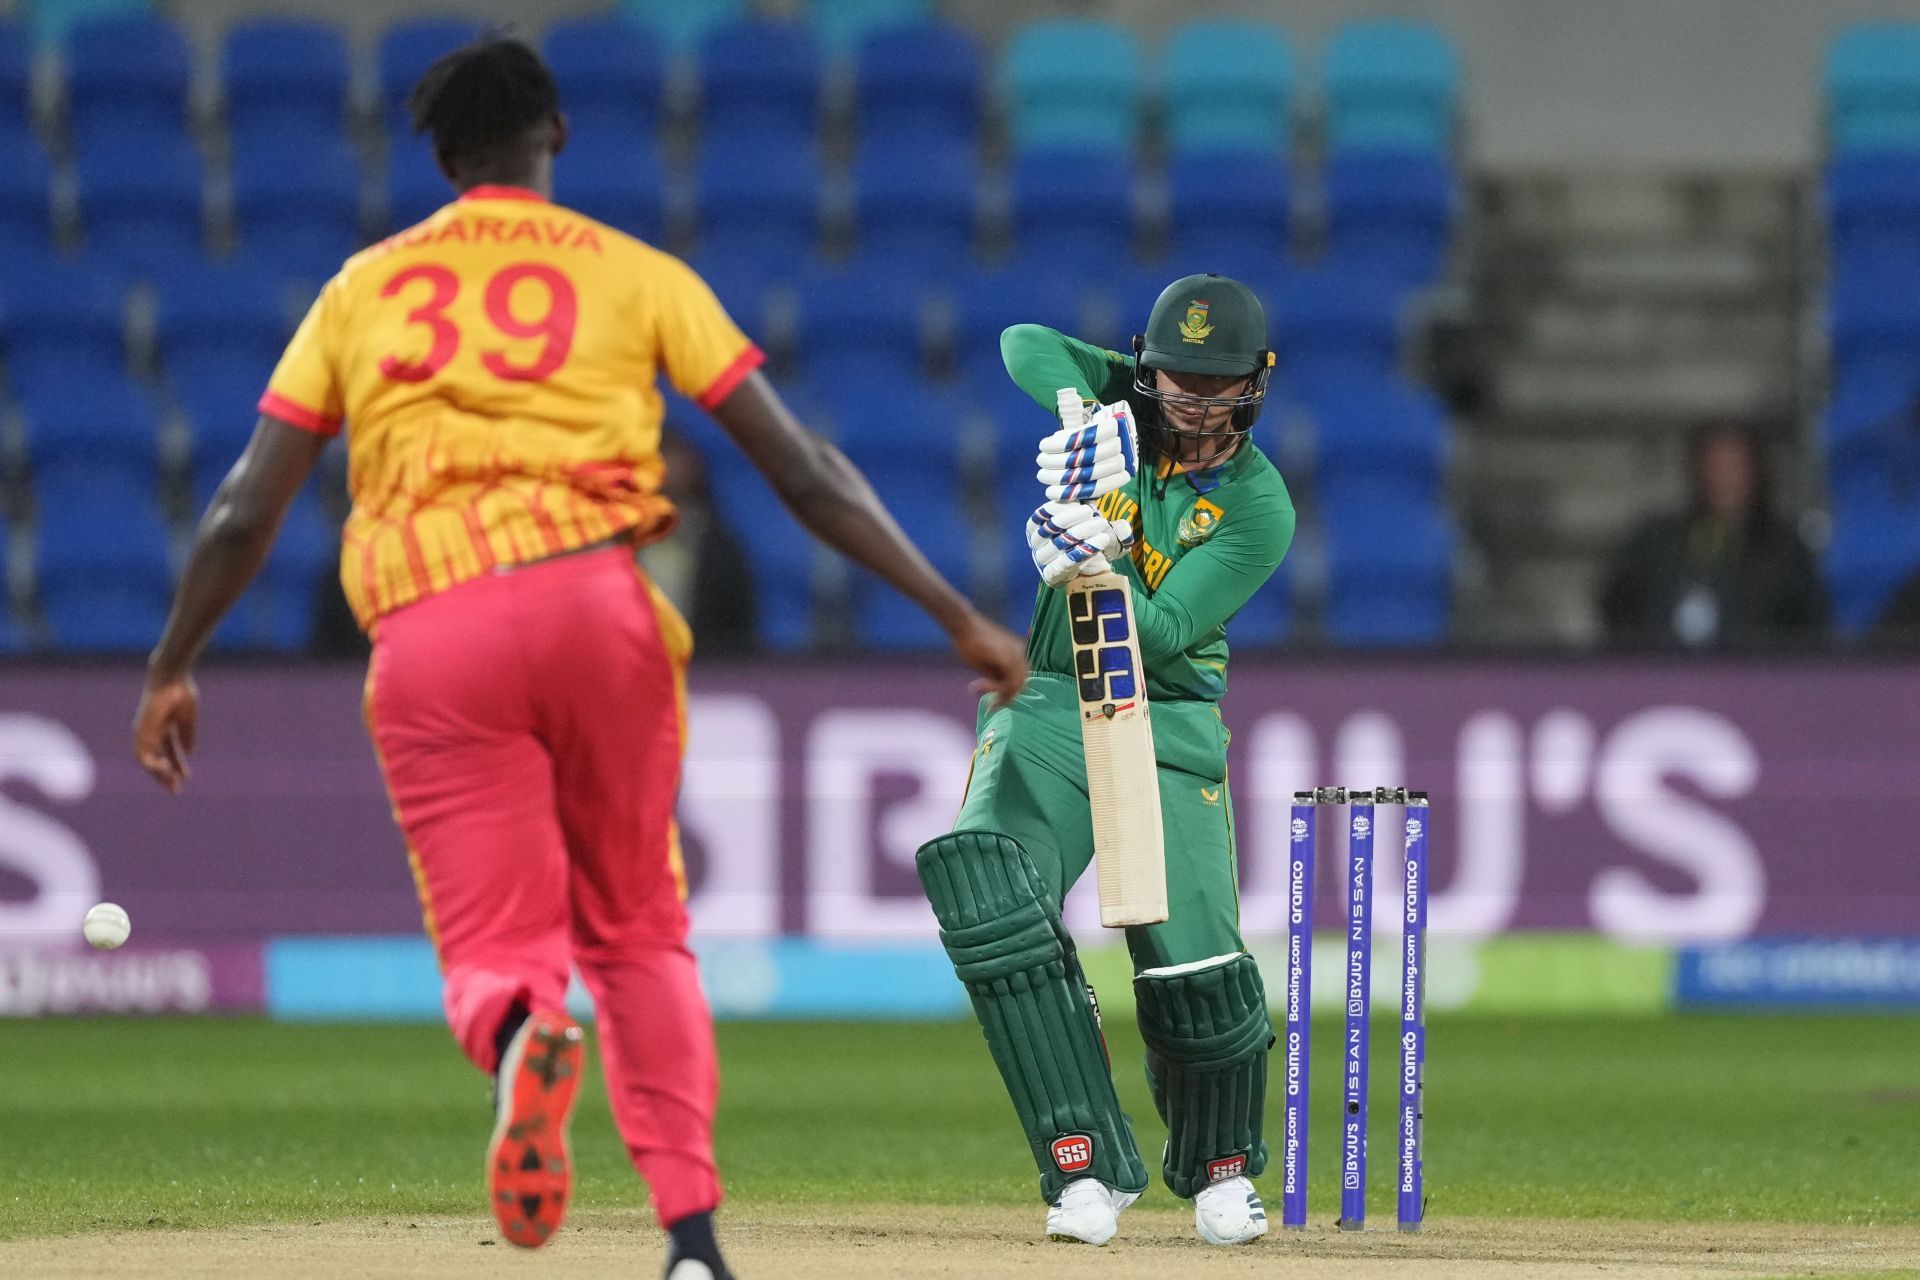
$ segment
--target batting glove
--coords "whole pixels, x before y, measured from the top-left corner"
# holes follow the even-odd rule
[[[1087,503],[1125,486],[1138,470],[1137,431],[1130,406],[1123,401],[1098,407],[1081,428],[1062,428],[1042,441],[1036,459],[1039,482],[1045,487],[1048,498],[1054,502]]]
[[[1109,571],[1112,559],[1123,555],[1134,543],[1134,533],[1128,521],[1110,521],[1093,507],[1079,503],[1049,501],[1038,508],[1028,520],[1026,533],[1035,566],[1046,585],[1059,588],[1077,574],[1096,574]]]

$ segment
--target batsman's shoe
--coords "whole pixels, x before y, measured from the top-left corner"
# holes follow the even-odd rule
[[[518,1247],[542,1247],[562,1225],[571,1193],[571,1167],[567,1136],[584,1063],[584,1037],[580,1025],[562,1012],[531,1013],[510,1042],[497,1073],[498,1118],[487,1153],[489,1201],[504,1237]]]
[[[1104,1245],[1116,1235],[1118,1214],[1138,1199],[1138,1193],[1118,1192],[1096,1178],[1081,1178],[1067,1184],[1058,1200],[1048,1209],[1047,1234],[1052,1241]]]
[[[733,1280],[731,1273],[723,1270],[717,1272],[705,1262],[695,1259],[683,1259],[672,1264],[666,1275],[666,1280]]]
[[[1250,1180],[1244,1177],[1234,1177],[1202,1188],[1195,1198],[1196,1231],[1207,1244],[1227,1246],[1248,1243],[1268,1233],[1268,1224],[1264,1205]]]

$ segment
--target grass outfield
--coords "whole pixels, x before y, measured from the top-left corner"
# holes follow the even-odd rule
[[[1437,1021],[1430,1030],[1428,1109],[1429,1216],[1737,1220],[1864,1225],[1920,1224],[1920,1019],[1697,1017],[1650,1020]],[[258,1021],[97,1021],[10,1022],[0,1033],[1,1238],[101,1230],[481,1212],[479,1155],[489,1126],[485,1085],[438,1027],[284,1026]],[[1031,1206],[1040,1225],[1032,1168],[978,1033],[970,1025],[736,1024],[721,1028],[725,1089],[719,1151],[736,1208],[873,1203]],[[575,1126],[580,1211],[640,1205],[643,1194],[614,1135],[596,1077]],[[1336,1212],[1336,1023],[1316,1027],[1313,1219],[1330,1223]],[[1391,1227],[1393,1024],[1377,1024],[1371,1217]],[[1143,1090],[1135,1030],[1109,1024],[1123,1099],[1138,1121],[1142,1147],[1157,1153],[1163,1136]],[[1156,1184],[1144,1203],[1168,1207],[1172,1198]],[[1277,1161],[1265,1184],[1277,1217]]]

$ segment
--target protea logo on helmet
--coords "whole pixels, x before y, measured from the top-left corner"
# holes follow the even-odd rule
[[[1064,1173],[1075,1173],[1084,1171],[1090,1167],[1093,1161],[1093,1137],[1081,1134],[1071,1134],[1054,1139],[1050,1147],[1050,1153],[1057,1167]]]
[[[1187,307],[1184,319],[1178,328],[1183,339],[1188,343],[1202,344],[1213,331],[1214,326],[1209,323],[1209,302],[1191,299]]]

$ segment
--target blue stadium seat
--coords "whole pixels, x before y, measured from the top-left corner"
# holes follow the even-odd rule
[[[1835,505],[1845,505],[1863,491],[1870,495],[1890,469],[1920,468],[1920,373],[1920,369],[1869,368],[1835,385],[1823,418],[1822,433],[1829,488]]]
[[[1920,150],[1920,23],[1871,23],[1843,29],[1830,45],[1825,75],[1830,141],[1834,151],[1869,150]]]
[[[1872,626],[1892,595],[1920,566],[1920,503],[1911,492],[1903,492],[1882,468],[1875,481],[1835,506],[1833,534],[1824,558],[1824,573],[1834,606],[1835,621],[1843,635],[1858,635]]]
[[[969,154],[932,147],[917,142],[899,143],[889,139],[866,144],[853,167],[853,199],[857,252],[864,262],[896,273],[904,280],[949,279],[970,264],[975,228],[975,203],[979,182],[978,169]]]
[[[410,138],[396,141],[388,149],[385,185],[386,225],[389,232],[397,232],[424,220],[455,198],[455,192],[438,168],[429,145],[424,140]],[[565,166],[556,166],[556,174]]]
[[[115,136],[129,134],[181,134],[187,131],[191,52],[184,35],[174,23],[151,14],[90,19],[71,30],[65,60],[70,128],[77,143],[83,147]]]
[[[1338,645],[1369,648],[1431,646],[1445,641],[1450,616],[1452,528],[1436,504],[1422,504],[1389,480],[1371,494],[1350,486],[1339,504],[1325,508],[1323,522],[1326,539],[1328,580],[1326,626],[1329,639]]]
[[[951,293],[954,354],[964,379],[978,389],[1009,385],[1000,357],[1000,336],[1008,326],[1024,323],[1042,324],[1078,338],[1086,332],[1085,295],[1064,280],[1016,263],[999,269],[968,274],[956,281]]]
[[[885,29],[869,35],[861,46],[856,71],[856,91],[859,132],[864,143],[873,144],[885,137],[902,146],[917,146],[929,151],[973,148],[981,115],[982,61],[977,41],[966,30],[948,23],[928,22],[911,26]]]
[[[0,131],[0,257],[43,256],[50,251],[52,242],[51,197],[53,170],[44,148],[28,132],[9,130]]]
[[[1022,256],[1055,262],[1063,268],[1104,276],[1131,263],[1135,210],[1135,174],[1129,153],[1117,151],[1079,151],[1035,150],[1018,155],[1012,169],[1012,212],[1016,242]]]
[[[774,283],[758,263],[722,252],[700,254],[690,259],[689,264],[713,291],[735,323],[750,337],[764,345],[768,336],[768,307]]]
[[[1162,78],[1168,143],[1175,156],[1188,151],[1281,155],[1289,145],[1296,71],[1292,49],[1284,31],[1273,24],[1231,21],[1191,22],[1175,30],[1167,54]]]
[[[229,129],[236,143],[284,138],[346,138],[350,65],[346,35],[334,24],[317,20],[259,17],[237,23],[227,30],[222,56],[222,83]]]
[[[1397,281],[1376,276],[1322,267],[1318,270],[1297,272],[1283,278],[1272,298],[1268,319],[1270,331],[1281,335],[1276,344],[1282,376],[1296,391],[1305,392],[1315,383],[1343,379],[1388,377],[1397,364],[1403,337],[1403,300]]]
[[[261,264],[270,264],[281,278],[324,282],[362,245],[363,178],[356,154],[344,140],[330,135],[302,138],[286,135],[271,139],[261,136],[236,141],[232,164],[232,206],[243,249]]]
[[[658,44],[646,30],[631,21],[616,17],[597,17],[558,23],[548,29],[542,46],[554,75],[571,125],[578,133],[651,140],[663,115],[664,68]]]
[[[26,29],[16,21],[0,21],[0,131],[28,128],[32,114],[33,48]]]
[[[555,169],[555,197],[560,203],[626,233],[657,244],[664,238],[668,182],[666,169],[650,137],[629,132],[591,132],[583,129],[570,140],[567,150]]]
[[[1429,391],[1395,379],[1367,377],[1334,379],[1313,385],[1306,391],[1306,413],[1313,425],[1315,489],[1320,506],[1345,503],[1336,493],[1345,488],[1393,481],[1415,494],[1437,495],[1450,449],[1450,430],[1443,406]]]
[[[1172,254],[1178,260],[1213,264],[1208,269],[1238,278],[1271,273],[1287,261],[1291,230],[1293,196],[1287,163],[1274,156],[1190,151],[1174,155],[1167,174]]]
[[[174,380],[171,394],[182,409],[191,433],[190,456],[190,491],[201,509],[249,442],[259,419],[258,403],[273,368],[237,360],[222,366],[212,367],[192,381]]]
[[[698,51],[704,38],[716,27],[737,19],[747,12],[747,0],[698,0],[697,4],[682,0],[620,0],[618,11],[620,16],[652,33],[670,55],[676,58],[690,58]]]
[[[59,261],[26,262],[8,263],[0,273],[0,349],[4,349],[8,378],[17,393],[44,386],[52,390],[92,380],[117,377],[126,369],[126,290],[117,280],[90,264]]]
[[[791,517],[760,473],[735,451],[734,456],[712,468],[709,478],[718,501],[752,566],[761,645],[778,653],[806,649],[814,640],[814,593],[815,545],[811,536]]]
[[[1282,565],[1228,622],[1225,628],[1231,651],[1236,653],[1282,646],[1290,636],[1294,622],[1291,561],[1283,561]]]
[[[1340,262],[1364,264],[1413,286],[1431,285],[1443,272],[1451,238],[1457,198],[1455,174],[1444,156],[1438,152],[1394,151],[1366,148],[1338,152],[1329,159],[1325,188],[1327,255]]]
[[[432,17],[396,22],[380,38],[378,49],[378,79],[382,117],[390,143],[411,135],[411,122],[405,105],[410,92],[428,67],[441,56],[477,38],[484,32],[480,24],[466,19],[447,17]]]
[[[260,574],[215,631],[210,647],[220,651],[299,652],[311,643],[317,595],[323,576],[330,576],[337,567],[339,531],[310,492],[292,504]]]
[[[1843,385],[1876,369],[1898,374],[1920,371],[1920,271],[1891,272],[1878,269],[1877,264],[1867,264],[1835,275],[1830,299],[1833,376]]]
[[[845,382],[836,386],[828,408],[837,443],[883,494],[892,514],[945,578],[964,591],[970,585],[973,535],[962,506],[960,447],[967,408],[954,397],[904,371],[875,371],[863,382]],[[858,572],[855,587],[856,622],[861,642],[882,649],[919,649],[944,647],[944,634],[918,607],[870,574]]]
[[[1002,71],[1011,135],[1015,150],[1065,149],[1133,151],[1140,122],[1143,79],[1140,54],[1135,37],[1120,25],[1098,21],[1060,20],[1033,23],[1018,30],[1007,47]]]
[[[934,0],[812,0],[809,17],[829,55],[835,58],[845,58],[855,53],[868,38],[880,32],[930,21],[934,15]]]
[[[160,481],[159,414],[151,393],[119,373],[63,387],[33,387],[21,397],[25,449],[37,489],[112,478],[154,495]]]
[[[284,277],[245,260],[203,265],[158,281],[154,328],[159,363],[176,395],[203,381],[219,380],[236,367],[260,375],[271,371],[292,331]],[[256,398],[265,385],[264,375],[252,393]]]
[[[938,573],[967,593],[971,575],[973,534],[965,518],[956,483],[942,486],[916,486],[886,494],[889,506],[903,530],[929,558]],[[919,606],[873,575],[861,571],[854,585],[857,638],[864,647],[896,651],[944,650],[948,642],[944,632]]]
[[[1325,126],[1330,151],[1361,147],[1445,151],[1451,148],[1460,90],[1460,72],[1453,47],[1438,27],[1425,23],[1386,21],[1350,24],[1336,32],[1326,48],[1323,70]]]
[[[753,134],[810,144],[817,129],[823,77],[822,55],[810,29],[801,23],[767,20],[743,20],[714,28],[703,41],[699,62],[702,129],[718,136]]]
[[[705,138],[697,168],[695,197],[702,255],[736,258],[741,266],[758,268],[774,279],[791,278],[811,255],[817,234],[821,178],[818,160],[810,145],[797,145],[795,140],[755,134]]]
[[[922,364],[923,298],[894,275],[857,266],[850,268],[814,268],[797,282],[798,314],[795,329],[797,355],[803,378],[817,387],[862,387],[861,395],[879,395],[877,388],[917,382]],[[917,408],[898,404],[886,406],[897,419],[918,413]]]
[[[1901,263],[1910,268],[1920,265],[1920,149],[1912,153],[1890,152],[1855,152],[1836,156],[1829,167],[1824,181],[1833,256],[1842,271],[1856,263]]]
[[[205,247],[203,167],[198,150],[184,134],[124,134],[98,136],[78,152],[75,168],[79,209],[90,256],[131,278],[145,278],[203,257]]]
[[[15,3],[13,11],[24,16],[36,48],[43,51],[64,46],[74,28],[85,23],[109,17],[138,17],[150,14],[154,6],[153,0],[31,0],[31,3]]]
[[[171,534],[151,494],[106,481],[81,486],[52,488],[37,493],[35,576],[41,612],[53,642],[60,649],[82,652],[143,652],[158,642],[171,598]]]

